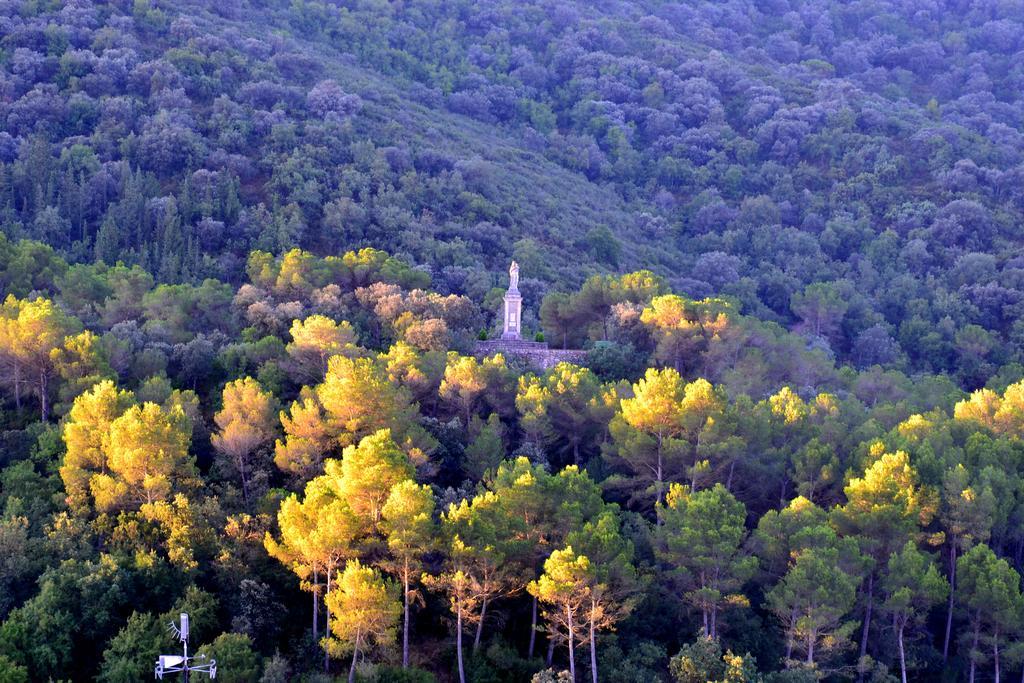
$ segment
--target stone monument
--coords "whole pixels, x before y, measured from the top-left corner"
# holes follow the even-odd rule
[[[519,265],[513,260],[509,269],[510,283],[507,291],[504,296],[504,314],[502,340],[508,340],[512,341],[521,340],[521,325],[522,297],[518,289],[519,273]]]
[[[582,350],[559,350],[549,349],[546,343],[522,339],[522,297],[518,289],[519,279],[519,265],[513,260],[509,270],[510,283],[504,297],[504,309],[501,339],[480,340],[475,344],[474,354],[478,357],[483,358],[500,354],[515,359],[536,370],[548,370],[563,361],[580,365],[586,362],[586,352]]]

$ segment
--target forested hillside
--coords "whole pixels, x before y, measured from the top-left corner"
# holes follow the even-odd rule
[[[0,0],[0,640],[0,682],[149,679],[157,655],[176,652],[167,624],[184,610],[192,616],[194,647],[219,661],[218,681],[739,683],[1017,679],[1024,668],[1024,251],[1024,6],[1013,2],[425,2],[201,2]],[[474,354],[476,340],[495,337],[510,258],[521,264],[524,330],[556,348],[583,349],[585,361],[540,371],[511,356]]]

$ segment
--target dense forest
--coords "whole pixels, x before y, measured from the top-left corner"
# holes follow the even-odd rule
[[[643,0],[328,1],[0,0],[0,682],[149,680],[157,656],[178,648],[166,624],[189,612],[193,643],[227,681],[409,683],[786,683],[1020,679],[1024,652],[1024,4],[1010,0],[775,0],[677,3]],[[474,354],[476,340],[495,338],[509,259],[522,266],[523,323],[531,338],[585,352],[585,361],[540,371],[514,356]]]

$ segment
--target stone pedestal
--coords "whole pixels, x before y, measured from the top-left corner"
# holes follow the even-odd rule
[[[517,289],[510,289],[504,296],[504,314],[502,340],[521,340],[521,320],[522,298]]]

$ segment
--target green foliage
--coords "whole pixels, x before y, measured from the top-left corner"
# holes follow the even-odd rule
[[[431,672],[416,668],[405,669],[392,666],[377,666],[369,676],[359,675],[356,680],[362,683],[436,683],[437,679]]]
[[[612,683],[663,680],[670,673],[698,681],[757,680],[750,649],[773,682],[861,676],[866,680],[1017,677],[1024,608],[1017,572],[1024,540],[1024,408],[1019,125],[1019,7],[821,4],[789,11],[775,3],[589,5],[581,2],[373,3],[64,3],[38,0],[3,5],[0,74],[4,94],[0,172],[0,680],[142,680],[169,641],[164,626],[181,609],[192,614],[195,641],[221,660],[221,677],[244,680],[327,679],[347,664],[368,680],[431,680],[455,670],[474,681],[555,680],[567,665]],[[532,374],[516,356],[477,357],[473,341],[494,327],[510,257],[521,262],[525,328],[553,347],[585,350],[585,361]],[[540,674],[546,632],[579,647],[556,646],[550,671]],[[669,669],[665,656],[694,631],[721,639],[685,645]],[[367,661],[395,661],[401,614],[405,670]],[[326,674],[307,671],[318,646],[326,646]]]
[[[683,600],[702,613],[704,638],[716,639],[718,615],[728,607],[744,606],[748,603],[740,590],[756,569],[757,560],[741,551],[747,533],[744,526],[746,511],[743,505],[719,483],[712,489],[693,493],[678,485],[673,485],[667,497],[667,506],[660,513],[659,537],[661,549],[660,555],[673,569],[684,590]]]
[[[676,683],[758,683],[762,680],[754,661],[749,655],[737,656],[730,651],[723,653],[717,640],[702,635],[696,642],[686,645],[670,660],[669,670]]]
[[[668,658],[664,647],[651,640],[642,640],[633,644],[625,652],[613,635],[602,638],[602,646],[598,658],[599,662],[598,667],[602,681],[610,683],[643,683],[653,680],[660,680],[667,667],[666,663]]]
[[[208,661],[213,660],[217,661],[218,678],[233,683],[242,683],[255,680],[261,671],[261,662],[257,653],[253,651],[251,640],[247,635],[235,633],[223,633],[209,644],[202,647],[197,652],[198,656],[206,656]]]
[[[0,654],[0,683],[26,683],[30,680],[26,668],[18,665],[6,656]]]

